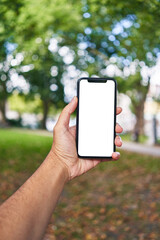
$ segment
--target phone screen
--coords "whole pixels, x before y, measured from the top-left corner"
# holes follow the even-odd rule
[[[96,79],[80,79],[78,83],[79,84],[78,89],[78,113],[77,130],[78,128],[77,135],[78,139],[77,140],[77,145],[78,153],[79,157],[111,157],[115,147],[114,143],[115,131],[115,119],[116,97],[116,84],[115,80],[107,80],[103,81]]]

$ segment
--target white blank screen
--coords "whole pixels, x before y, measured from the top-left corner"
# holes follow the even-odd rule
[[[107,80],[107,82],[100,82],[102,83],[94,82],[90,82],[86,79],[80,80],[79,91],[79,117],[78,140],[78,154],[83,157],[84,156],[106,157],[110,157],[114,150],[114,122],[115,90],[115,82],[111,80]]]

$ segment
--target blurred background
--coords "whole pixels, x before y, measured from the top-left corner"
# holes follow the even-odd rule
[[[70,0],[11,0],[0,0],[0,179],[0,202],[2,202],[16,190],[33,172],[43,160],[50,148],[52,141],[52,131],[61,110],[76,94],[76,87],[77,79],[81,77],[114,77],[118,84],[118,105],[123,108],[123,113],[119,116],[117,121],[121,124],[124,130],[122,137],[124,141],[124,146],[120,163],[101,164],[100,167],[67,186],[63,194],[58,208],[48,228],[45,239],[155,239],[159,239],[160,215],[159,194],[160,146],[160,0],[133,1],[87,0],[76,1]],[[75,115],[72,116],[71,124],[75,124]],[[108,181],[107,187],[103,183]],[[93,179],[98,179],[94,184]]]

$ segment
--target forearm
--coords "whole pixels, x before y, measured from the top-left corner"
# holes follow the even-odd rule
[[[21,188],[6,201],[0,208],[0,239],[15,240],[41,239],[45,231],[46,227],[60,195],[68,176],[67,170],[64,168],[51,152],[50,152],[45,160],[42,164],[32,176],[23,184]]]

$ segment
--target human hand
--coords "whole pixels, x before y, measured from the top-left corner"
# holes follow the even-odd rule
[[[53,131],[53,143],[51,151],[62,166],[66,167],[68,172],[68,178],[69,180],[74,178],[86,172],[94,167],[103,161],[114,161],[119,159],[120,155],[118,152],[114,152],[111,159],[102,159],[104,160],[96,159],[88,159],[78,158],[76,147],[76,126],[69,127],[69,124],[70,116],[75,110],[77,106],[78,101],[77,97],[74,97],[70,103],[65,107],[61,113]],[[122,143],[120,136],[116,136],[115,141],[115,145],[119,147],[123,144]],[[123,131],[122,127],[118,124],[116,124],[116,133],[120,133]],[[116,114],[120,114],[122,110],[119,106],[116,110]]]

